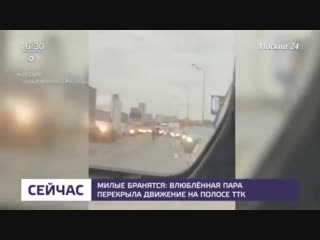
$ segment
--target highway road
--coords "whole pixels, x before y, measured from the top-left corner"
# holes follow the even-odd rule
[[[155,176],[177,174],[187,169],[192,163],[190,155],[184,153],[179,143],[174,139],[164,136],[160,136],[153,141],[150,134],[145,135],[139,135],[135,137],[126,137],[114,143],[109,144],[99,143],[94,143],[90,144],[89,157],[89,166],[97,168],[103,168],[150,174]]]
[[[176,174],[188,168],[196,160],[196,156],[184,153],[180,144],[174,139],[162,136],[153,142],[150,135],[138,136],[135,138],[125,138],[113,144],[90,144],[90,166],[112,169],[124,170],[141,173],[150,173],[158,176],[161,175]],[[114,201],[112,202],[89,202],[89,210],[110,210],[114,209],[135,210],[181,210],[185,209],[204,210],[235,210],[235,202],[217,202],[203,201],[199,202],[193,201],[154,201],[120,202]]]

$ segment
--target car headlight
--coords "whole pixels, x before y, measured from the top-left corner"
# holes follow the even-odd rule
[[[134,134],[135,132],[132,128],[129,132],[130,134]]]
[[[179,137],[180,137],[180,134],[178,133],[174,136]]]
[[[182,135],[182,139],[185,139],[187,136],[186,135]]]
[[[189,143],[193,142],[193,139],[191,137],[187,137],[186,139],[188,143],[189,141]]]

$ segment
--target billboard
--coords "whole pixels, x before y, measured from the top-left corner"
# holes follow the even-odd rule
[[[218,114],[222,106],[224,101],[224,97],[222,96],[216,96],[212,95],[211,98],[211,114],[216,115]]]

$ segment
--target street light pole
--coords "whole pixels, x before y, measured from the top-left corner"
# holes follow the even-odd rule
[[[202,124],[204,121],[204,113],[205,97],[205,72],[202,68],[195,64],[192,64],[192,66],[196,69],[201,71],[202,73]]]
[[[202,124],[204,121],[204,116],[205,100],[205,71],[202,71],[203,75],[203,82],[202,86],[203,84],[202,95]]]
[[[190,107],[189,94],[189,88],[186,84],[185,88],[186,92],[186,119],[189,120],[189,111]]]

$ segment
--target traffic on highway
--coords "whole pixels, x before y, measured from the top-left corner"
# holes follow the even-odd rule
[[[192,154],[194,149],[201,144],[205,144],[212,135],[203,137],[192,134],[196,128],[191,127],[185,130],[175,129],[165,132],[156,125],[147,128],[130,129],[135,132],[121,137],[113,142],[95,142],[90,144],[90,149],[89,153],[90,159],[90,166],[97,168],[123,170],[127,170],[136,172],[139,171],[156,174],[175,174],[182,171],[191,166],[196,157]],[[206,133],[213,134],[214,128],[205,127]],[[179,132],[183,132],[180,136],[175,132]],[[99,134],[104,134],[100,132]]]
[[[90,140],[89,149],[89,168],[151,174],[155,176],[169,176],[178,174],[187,170],[197,159],[214,134],[216,127],[216,120],[219,113],[232,80],[233,66],[233,31],[91,31],[89,35],[90,50],[89,103]]]

